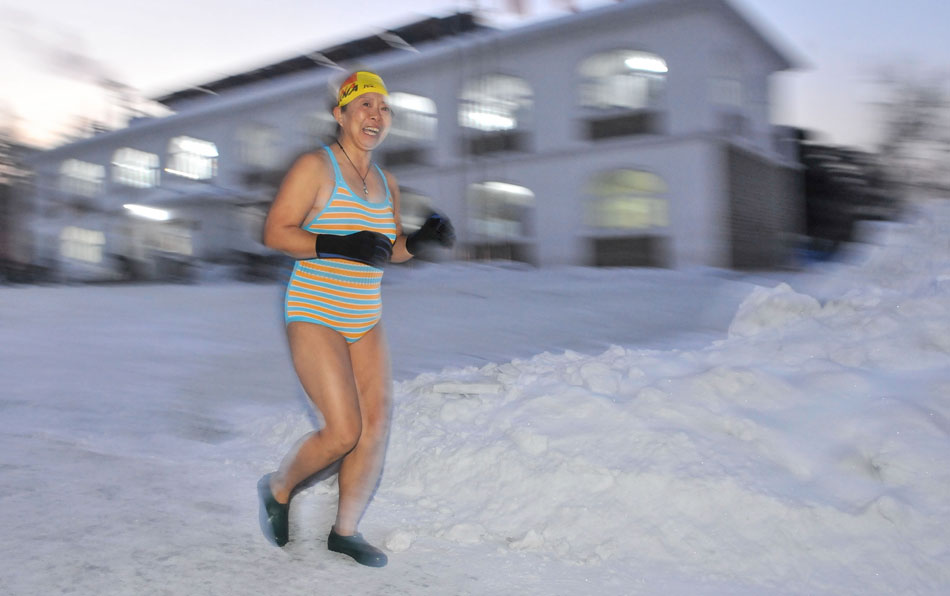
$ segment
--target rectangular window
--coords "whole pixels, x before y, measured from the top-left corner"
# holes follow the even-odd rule
[[[386,168],[396,168],[401,166],[418,165],[425,165],[429,163],[428,150],[423,147],[415,146],[385,151],[382,156],[382,161]]]
[[[137,188],[147,188],[156,186],[159,181],[159,156],[154,154],[127,147],[117,150],[114,155],[112,164],[113,168],[112,178],[116,183]]]
[[[169,146],[169,157],[166,172],[186,178],[198,180],[205,180],[213,178],[216,172],[218,153],[215,143],[185,136],[181,136],[171,139]]]
[[[648,110],[639,110],[616,115],[590,118],[584,121],[584,132],[586,137],[591,140],[640,135],[661,134],[665,133],[665,122],[663,116],[660,112]]]
[[[61,191],[68,194],[73,194],[90,198],[95,196],[102,190],[102,186],[105,175],[105,167],[101,165],[74,159],[65,160],[60,168],[59,185]]]
[[[669,238],[663,236],[647,235],[635,236],[592,238],[591,243],[593,265],[600,267],[669,267],[671,262],[670,253]]]
[[[501,131],[492,133],[483,133],[462,139],[461,146],[461,152],[473,155],[481,155],[498,152],[513,151],[528,151],[528,135],[521,131]]]

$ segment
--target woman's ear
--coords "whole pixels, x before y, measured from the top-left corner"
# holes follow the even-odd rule
[[[339,125],[342,125],[342,109],[338,105],[333,107],[332,113],[335,119]]]

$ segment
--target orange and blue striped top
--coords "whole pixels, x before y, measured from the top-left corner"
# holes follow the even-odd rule
[[[285,322],[302,321],[327,326],[339,332],[350,343],[354,342],[375,326],[381,317],[381,283],[383,270],[369,265],[340,258],[315,258],[295,262],[285,295]],[[365,230],[381,233],[394,242],[397,234],[390,191],[385,176],[380,168],[376,166],[386,188],[385,200],[378,202],[367,201],[353,192],[345,182],[338,163],[330,147],[325,146],[335,173],[335,188],[326,205],[303,229],[318,234],[336,234],[343,235]]]

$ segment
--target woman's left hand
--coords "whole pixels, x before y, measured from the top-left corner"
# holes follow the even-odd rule
[[[456,238],[454,228],[450,220],[445,216],[433,212],[428,217],[421,227],[415,232],[407,236],[406,241],[406,248],[408,252],[414,255],[420,250],[423,249],[425,244],[433,243],[437,243],[446,248],[451,248],[454,244]]]

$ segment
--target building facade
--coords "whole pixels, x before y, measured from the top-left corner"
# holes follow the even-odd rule
[[[267,256],[258,239],[263,219],[282,173],[296,157],[331,140],[336,129],[329,103],[347,70],[376,70],[388,84],[394,125],[375,157],[399,178],[405,227],[416,226],[431,207],[447,214],[456,224],[460,243],[440,258],[510,259],[540,265],[771,267],[782,263],[803,226],[800,169],[770,121],[770,76],[791,67],[791,61],[725,0],[632,0],[505,31],[480,26],[469,13],[431,19],[159,98],[176,113],[50,150],[35,157],[37,259],[53,263],[64,278],[163,277],[183,262],[197,260],[228,262]]]

